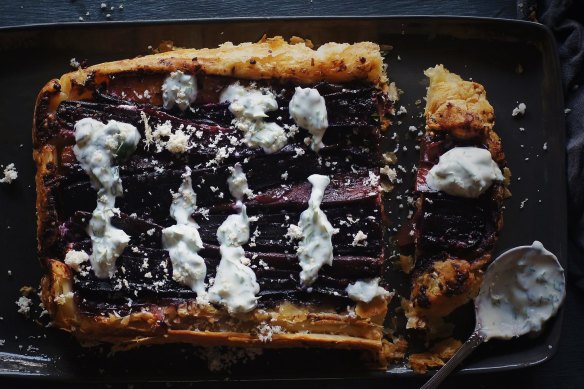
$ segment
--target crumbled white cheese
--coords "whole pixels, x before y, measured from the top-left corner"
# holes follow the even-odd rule
[[[151,127],[149,124],[148,118],[145,112],[144,111],[140,111],[141,118],[143,123],[144,123],[145,133],[145,138],[144,140],[146,149],[149,149],[149,147],[154,141],[153,136],[153,132]]]
[[[512,116],[515,117],[519,115],[524,115],[526,110],[526,105],[523,103],[519,103],[519,105],[515,108],[514,108],[512,112]]]
[[[389,181],[393,183],[396,181],[397,177],[397,173],[395,169],[393,168],[391,168],[387,165],[383,166],[385,167],[380,168],[380,174],[384,174],[388,177]]]
[[[272,326],[266,323],[261,323],[261,324],[257,326],[257,331],[258,337],[261,342],[271,342],[272,340],[272,336],[275,334],[279,334],[283,332],[283,330],[281,326]]]
[[[70,267],[74,270],[78,272],[80,271],[80,265],[85,262],[89,260],[89,255],[85,251],[69,250],[66,255],[64,262]]]
[[[175,132],[169,135],[169,139],[166,143],[166,149],[172,153],[176,154],[179,153],[183,153],[187,151],[189,147],[189,136],[181,130],[176,130]]]
[[[302,229],[297,225],[291,224],[288,228],[287,233],[284,235],[287,237],[291,240],[297,240],[302,239]]]
[[[397,110],[396,115],[406,114],[407,112],[406,108],[403,106],[399,106],[401,107]]]
[[[16,305],[18,306],[18,313],[25,315],[28,315],[30,311],[30,305],[32,301],[32,300],[24,296],[22,296],[16,301]]]
[[[74,293],[72,292],[68,292],[66,293],[62,293],[55,297],[54,301],[59,305],[63,305],[68,301],[66,300],[71,299],[74,297]]]
[[[363,231],[359,230],[354,236],[353,243],[352,241],[352,246],[367,246],[367,240],[366,242],[367,236],[367,234],[364,234]]]
[[[369,176],[368,179],[365,180],[365,184],[374,187],[378,187],[380,178],[380,176],[371,171],[368,172]]]
[[[4,170],[4,176],[1,180],[0,178],[0,183],[5,183],[9,184],[13,182],[12,181],[16,180],[18,176],[18,172],[16,171],[14,163],[11,163],[5,167]]]
[[[189,143],[190,135],[181,130],[182,126],[173,132],[172,123],[169,121],[156,125],[156,129],[153,131],[148,122],[147,116],[142,111],[141,116],[145,126],[145,147],[148,149],[152,143],[156,146],[156,152],[159,153],[165,149],[174,154],[184,153],[185,152],[193,146]]]

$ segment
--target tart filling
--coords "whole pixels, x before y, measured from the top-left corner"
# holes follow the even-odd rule
[[[319,346],[356,348],[382,353],[382,325],[391,295],[378,283],[383,271],[383,209],[378,179],[372,178],[382,165],[380,138],[394,99],[383,70],[378,46],[370,43],[328,44],[314,51],[302,42],[291,46],[278,37],[254,44],[224,45],[217,49],[182,50],[99,65],[75,72],[49,82],[38,96],[33,135],[37,168],[38,251],[47,271],[42,283],[42,298],[56,326],[72,332],[83,342],[107,341],[121,348],[150,343],[187,342],[203,345],[252,345],[266,342],[259,329],[269,325],[274,329],[269,347]],[[97,209],[105,216],[95,225]],[[101,145],[89,153],[87,145]],[[110,247],[102,254],[96,247]]]

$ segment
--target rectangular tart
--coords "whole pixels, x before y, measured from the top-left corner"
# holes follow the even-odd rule
[[[56,327],[69,331],[84,344],[111,343],[119,350],[149,344],[185,342],[203,346],[332,347],[367,350],[379,356],[383,348],[383,323],[391,295],[378,285],[384,266],[383,224],[384,218],[379,182],[381,131],[386,127],[396,92],[388,83],[378,45],[368,42],[349,44],[326,43],[315,51],[309,42],[297,39],[291,44],[277,37],[238,45],[226,43],[215,49],[181,49],[79,69],[48,82],[38,95],[34,115],[33,138],[36,167],[38,253],[45,271],[42,281],[42,300]],[[319,253],[320,241],[312,247],[300,220],[304,210],[312,210],[330,224],[320,225],[332,244],[332,261],[324,261],[310,280],[308,264],[301,265],[300,256],[310,262]],[[326,126],[300,114],[292,115],[291,100],[308,101],[309,94],[325,104]],[[245,298],[237,283],[229,284],[225,274],[218,275],[223,260],[252,286],[250,303],[231,306],[221,298]],[[218,232],[234,217],[247,220],[248,235],[238,243]],[[192,239],[171,245],[169,235],[174,225],[188,229]],[[321,197],[308,180],[313,174],[328,179]],[[228,287],[209,297],[219,277]],[[274,129],[285,138],[265,139]],[[201,274],[188,267],[194,263],[207,271]],[[246,106],[241,96],[258,98]],[[236,172],[243,173],[243,181],[237,181]],[[237,264],[227,261],[237,256]]]

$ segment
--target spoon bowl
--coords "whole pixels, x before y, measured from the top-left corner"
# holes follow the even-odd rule
[[[478,295],[475,300],[476,327],[470,337],[453,356],[421,389],[435,388],[480,344],[493,338],[510,339],[541,330],[545,322],[556,314],[566,295],[564,270],[554,254],[545,249],[540,242],[536,241],[530,246],[520,246],[506,251],[493,261],[487,270]]]

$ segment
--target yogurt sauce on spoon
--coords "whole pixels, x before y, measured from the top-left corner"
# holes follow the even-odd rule
[[[544,248],[540,242],[536,241],[530,246],[522,246],[508,251],[495,260],[488,269],[479,293],[475,301],[477,328],[485,337],[485,341],[493,338],[508,339],[541,330],[544,323],[557,312],[565,296],[565,284],[564,271],[554,254]]]
[[[488,268],[478,295],[475,300],[476,322],[475,330],[471,336],[447,363],[424,385],[421,389],[436,388],[479,344],[494,338],[509,339],[533,332],[541,331],[543,324],[557,312],[565,297],[565,282],[564,271],[555,255],[545,249],[540,242],[536,241],[530,246],[520,246],[501,254]]]

